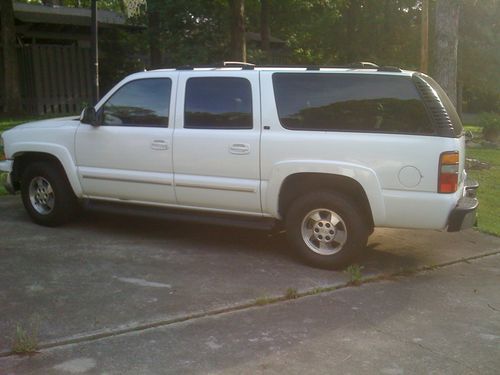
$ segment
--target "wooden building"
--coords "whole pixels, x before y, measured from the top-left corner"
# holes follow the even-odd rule
[[[58,6],[49,6],[21,3],[14,3],[14,10],[21,81],[21,88],[24,108],[27,113],[39,115],[46,114],[71,114],[76,113],[87,103],[91,102],[90,49],[90,9]],[[98,10],[99,33],[105,33],[107,29],[115,27],[128,27],[124,16],[115,12]],[[2,106],[3,88],[2,76],[0,74],[0,107]],[[0,64],[2,58],[0,48]]]

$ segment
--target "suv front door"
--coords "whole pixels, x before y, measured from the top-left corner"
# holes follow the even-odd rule
[[[119,87],[97,110],[98,127],[80,123],[76,136],[76,159],[79,176],[85,197],[96,198],[128,200],[142,202],[175,203],[173,184],[172,151],[172,115],[175,102],[175,90],[176,82],[174,72],[170,77],[165,75],[132,80]]]

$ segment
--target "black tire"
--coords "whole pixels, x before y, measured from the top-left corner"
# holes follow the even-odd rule
[[[21,179],[21,195],[24,206],[32,220],[38,224],[52,227],[61,225],[68,222],[74,217],[78,210],[78,200],[69,184],[65,174],[61,167],[54,162],[45,161],[31,163],[25,170]],[[42,185],[35,182],[43,182],[45,190],[41,191],[34,187]],[[30,186],[39,195],[31,194],[32,198],[30,198]]]
[[[349,265],[366,245],[369,233],[369,227],[362,211],[348,196],[338,193],[323,191],[311,193],[299,198],[292,203],[286,215],[286,224],[287,236],[299,257],[307,263],[316,267],[330,269],[337,269]]]

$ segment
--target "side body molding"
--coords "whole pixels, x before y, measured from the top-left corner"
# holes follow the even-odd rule
[[[263,207],[263,211],[269,213],[275,217],[279,217],[279,197],[281,186],[287,177],[299,173],[318,173],[332,175],[338,175],[350,178],[358,182],[364,190],[368,199],[372,213],[374,223],[376,226],[384,224],[386,215],[381,186],[375,172],[371,169],[364,166],[351,163],[320,160],[286,160],[288,161],[279,162],[274,165],[269,176],[263,176],[263,182],[262,191],[263,197],[262,201]]]

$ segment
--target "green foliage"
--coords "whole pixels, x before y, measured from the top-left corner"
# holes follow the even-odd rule
[[[16,325],[16,329],[12,345],[12,352],[19,354],[27,354],[36,352],[38,348],[38,325],[32,322],[29,326],[28,330],[24,329],[20,324]]]
[[[260,64],[342,64],[358,61],[372,61],[382,65],[394,65],[411,69],[419,69],[421,6],[420,0],[272,0],[270,4],[270,34],[286,43],[280,47],[275,44],[270,52],[263,52],[258,42],[248,42],[247,47],[247,60]],[[163,56],[161,65],[165,67],[210,64],[228,60],[229,52],[230,13],[227,0],[148,0],[143,13],[127,22],[140,27],[133,32],[102,27],[100,36],[101,72],[101,85],[103,93],[126,74],[149,67],[149,44],[155,44]],[[500,111],[500,21],[500,0],[465,1],[461,0],[463,5],[460,19],[459,76],[463,86],[463,110],[467,112]],[[245,0],[246,31],[260,33],[260,0]],[[124,0],[98,0],[99,8],[125,13]],[[431,56],[434,47],[433,32],[435,1],[430,1],[430,48]],[[90,7],[90,0],[61,0],[59,4],[72,7]],[[154,37],[148,34],[148,25],[154,12],[159,14],[158,31],[154,31]],[[41,0],[21,0],[25,2],[41,3]]]
[[[483,130],[483,135],[486,140],[491,141],[495,141],[499,137],[500,133],[500,114],[491,112],[489,113],[481,113],[479,117],[478,124]]]
[[[355,285],[359,285],[361,282],[362,278],[362,274],[361,272],[364,267],[356,264],[353,264],[348,266],[344,272],[349,275],[349,284]]]
[[[480,1],[463,1],[460,28],[460,79],[464,85],[464,110],[469,112],[492,111],[500,111],[500,105],[500,52],[500,22],[500,0],[482,0]]]
[[[472,170],[468,171],[469,176],[478,181],[480,185],[478,191],[479,206],[478,217],[478,227],[481,231],[498,236],[500,236],[500,211],[500,149],[484,149],[472,148],[467,150],[467,156],[489,163],[492,168],[481,170]]]

